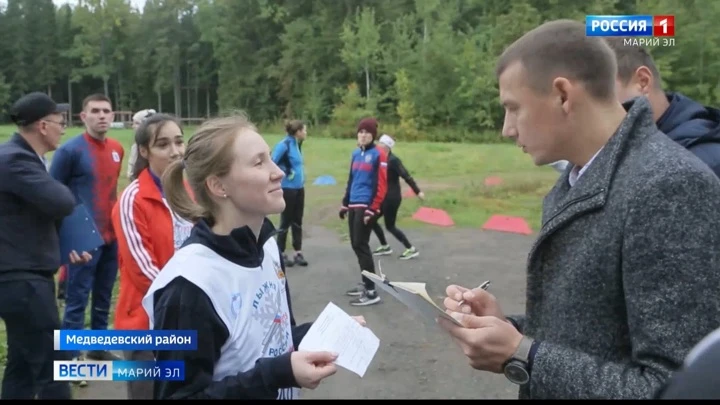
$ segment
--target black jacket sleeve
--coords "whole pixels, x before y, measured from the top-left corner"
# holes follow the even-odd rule
[[[349,204],[351,185],[352,187],[352,158],[351,156],[351,161],[345,193],[342,202],[342,207],[347,208]]]
[[[155,356],[158,361],[176,360],[185,362],[185,381],[156,381],[154,388],[154,399],[276,399],[280,388],[299,387],[294,377],[290,358],[291,352],[275,358],[260,358],[253,369],[216,381],[212,379],[214,366],[220,357],[220,349],[229,337],[229,332],[217,314],[209,298],[201,289],[182,277],[178,277],[165,287],[155,293],[154,330],[196,330],[198,338],[198,351],[156,351]]]
[[[398,157],[393,155],[393,158],[391,162],[394,166],[393,169],[397,171],[397,172],[411,188],[416,195],[420,193],[421,191],[416,182],[409,173],[404,166],[402,162]]]
[[[8,172],[2,178],[3,185],[0,190],[6,190],[18,196],[49,217],[59,220],[71,214],[75,206],[75,198],[70,189],[60,182],[54,179],[46,170],[39,157],[25,152],[13,154],[10,164],[3,170]]]

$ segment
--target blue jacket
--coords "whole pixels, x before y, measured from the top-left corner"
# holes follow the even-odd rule
[[[88,133],[83,133],[68,140],[55,151],[50,168],[50,175],[70,188],[79,204],[83,203],[92,216],[106,243],[111,243],[117,239],[112,225],[111,216],[112,211],[117,201],[118,180],[121,172],[124,149],[118,140],[106,137],[103,141],[91,137]]]
[[[376,213],[380,211],[381,205],[387,193],[387,167],[388,157],[386,152],[381,148],[377,148],[374,143],[364,147],[359,147],[353,151],[349,176],[345,194],[343,201],[343,207],[352,208],[366,207]]]
[[[281,187],[289,189],[299,189],[304,187],[305,178],[304,167],[304,162],[300,145],[295,137],[288,135],[275,146],[272,155],[272,160],[282,169],[285,174]]]
[[[673,140],[693,153],[710,167],[719,178],[720,176],[720,110],[704,106],[693,100],[679,93],[666,93],[670,106],[657,122],[658,128]]]

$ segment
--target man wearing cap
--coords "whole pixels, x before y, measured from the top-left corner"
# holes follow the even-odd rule
[[[75,198],[68,188],[51,177],[47,171],[42,158],[47,152],[57,149],[66,125],[63,114],[69,111],[68,104],[57,104],[45,93],[26,94],[11,107],[10,116],[19,129],[8,141],[0,146],[0,253],[0,315],[6,326],[8,354],[2,385],[2,399],[33,399],[37,396],[41,399],[71,399],[71,392],[67,382],[53,382],[53,360],[66,360],[63,352],[54,352],[54,331],[61,327],[55,295],[54,275],[61,264],[59,238],[57,225],[65,217],[71,214],[75,205]],[[84,263],[92,258],[85,251],[81,256],[74,252],[69,255],[72,263]]]

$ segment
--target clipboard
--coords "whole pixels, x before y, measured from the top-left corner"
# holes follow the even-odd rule
[[[71,214],[63,219],[59,227],[60,257],[62,265],[67,265],[70,261],[69,256],[71,251],[75,250],[79,254],[85,251],[89,253],[94,251],[105,243],[94,221],[84,204],[80,204],[76,206]]]
[[[383,273],[378,263],[378,274],[373,273],[363,270],[362,275],[373,281],[378,288],[384,291],[405,305],[410,309],[423,317],[433,321],[439,317],[446,319],[459,326],[465,326],[447,313],[438,305],[434,301],[427,292],[425,283],[390,281]]]

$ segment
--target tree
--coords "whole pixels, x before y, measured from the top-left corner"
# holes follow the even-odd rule
[[[341,54],[343,61],[347,64],[350,69],[357,69],[362,71],[365,77],[366,91],[365,95],[367,100],[371,99],[370,87],[371,89],[370,78],[371,70],[376,67],[380,59],[380,39],[378,31],[379,27],[375,21],[375,12],[373,8],[364,8],[357,11],[353,20],[348,20],[343,26],[341,37],[343,44]]]

